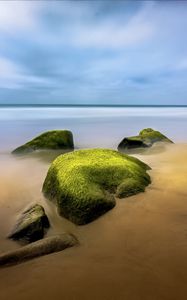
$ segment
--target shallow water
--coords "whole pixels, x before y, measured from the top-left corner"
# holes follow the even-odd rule
[[[151,176],[153,181],[144,193],[118,201],[116,207],[94,222],[85,226],[76,226],[64,219],[57,216],[55,207],[43,198],[41,191],[41,186],[49,164],[41,160],[30,158],[19,159],[6,155],[1,159],[0,192],[1,205],[0,214],[0,236],[1,252],[19,247],[15,242],[8,241],[5,237],[15,222],[16,217],[26,205],[37,200],[44,205],[46,210],[49,215],[52,226],[49,235],[57,232],[70,231],[76,234],[80,241],[80,246],[58,253],[30,261],[20,265],[0,270],[0,299],[73,299],[103,299],[162,300],[186,299],[187,295],[187,162],[187,144],[169,145],[162,153],[148,152],[150,153],[137,156],[152,166]]]
[[[161,131],[176,142],[187,142],[187,107],[158,107],[154,108],[148,107],[100,107],[77,107],[73,108],[63,107],[46,107],[42,108],[34,107],[14,107],[12,108],[0,108],[0,152],[5,152],[11,150],[29,140],[44,131],[54,129],[70,129],[74,134],[75,145],[77,148],[98,147],[108,147],[116,148],[120,141],[126,136],[135,135],[143,128],[151,127]]]
[[[102,146],[115,148],[117,143],[124,133],[134,134],[144,127],[155,127],[169,134],[169,137],[180,143],[166,146],[158,145],[135,156],[141,159],[152,167],[150,174],[153,182],[144,193],[118,201],[115,208],[90,224],[83,226],[77,226],[57,215],[55,206],[44,198],[41,192],[42,184],[49,166],[48,158],[44,152],[42,156],[36,155],[22,158],[18,158],[9,154],[11,149],[27,138],[42,130],[51,129],[64,127],[67,123],[63,119],[56,123],[53,113],[51,113],[52,123],[47,123],[46,114],[43,122],[39,122],[39,116],[33,115],[30,120],[23,114],[10,116],[2,114],[0,135],[2,139],[0,159],[0,253],[20,246],[16,243],[6,239],[18,216],[25,207],[35,202],[42,203],[50,219],[51,226],[48,235],[65,231],[73,232],[80,240],[80,246],[58,253],[39,258],[19,265],[0,270],[0,300],[6,300],[13,299],[17,300],[46,299],[85,300],[89,299],[110,300],[117,299],[140,300],[182,300],[187,298],[187,153],[187,144],[180,142],[187,141],[187,130],[186,111],[178,113],[171,111],[159,118],[147,115],[139,119],[140,111],[135,112],[129,121],[118,113],[111,123],[107,110],[106,115],[96,121],[96,116],[86,120],[86,116],[81,116],[80,121],[67,119],[76,132],[76,140],[81,148],[85,146]],[[127,128],[125,124],[133,125]],[[91,129],[92,134],[88,144]],[[119,124],[124,125],[118,128]]]

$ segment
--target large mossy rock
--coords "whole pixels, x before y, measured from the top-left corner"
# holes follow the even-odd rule
[[[161,142],[174,143],[164,135],[158,131],[156,131],[150,128],[145,129],[141,130],[138,136],[127,137],[122,140],[118,146],[118,150],[132,149],[137,148],[144,148],[151,147],[154,143],[159,142]]]
[[[87,150],[81,150],[59,156],[52,164],[49,170],[43,186],[43,192],[46,197],[51,200],[55,200],[58,208],[59,214],[67,218],[78,225],[89,223],[115,206],[115,193],[117,197],[124,197],[132,195],[145,190],[145,188],[150,182],[150,178],[146,171],[150,168],[144,163],[137,159],[113,150],[105,149],[91,149]]]
[[[61,150],[59,149],[66,150],[72,150],[74,149],[73,136],[71,131],[65,130],[54,130],[52,131],[48,131],[38,136],[32,140],[21,146],[12,151],[13,154],[25,154],[30,153],[36,150],[49,150],[47,149],[54,150]]]
[[[30,243],[43,238],[44,235],[46,231],[49,227],[49,221],[47,216],[45,213],[44,209],[41,205],[37,204],[36,204],[31,207],[23,212],[23,213],[19,219],[14,229],[10,235],[9,236],[10,239],[16,240],[24,244]]]

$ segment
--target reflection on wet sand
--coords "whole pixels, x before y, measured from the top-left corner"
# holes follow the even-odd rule
[[[18,248],[17,244],[5,238],[15,221],[16,217],[25,206],[32,202],[39,202],[44,206],[52,224],[49,235],[65,231],[69,231],[75,234],[82,243],[79,247],[33,260],[24,264],[0,270],[0,299],[54,299],[98,299],[159,300],[187,299],[187,158],[187,145],[170,145],[163,151],[156,153],[152,152],[136,155],[152,167],[150,174],[152,178],[152,184],[147,188],[146,192],[123,200],[118,200],[116,207],[102,217],[87,226],[76,226],[70,222],[57,216],[54,205],[45,200],[41,193],[41,187],[48,168],[48,164],[34,158],[26,159],[19,159],[4,155],[1,160],[0,189],[0,252]]]

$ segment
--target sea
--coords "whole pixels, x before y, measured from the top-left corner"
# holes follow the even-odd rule
[[[102,147],[116,148],[121,139],[127,136],[136,135],[143,128],[150,127],[161,131],[172,139],[177,142],[183,142],[187,141],[187,107],[176,106],[170,107],[166,106],[162,107],[157,106],[151,107],[141,106],[143,107],[120,107],[112,106],[108,107],[100,106],[101,107],[93,106],[92,107],[84,106],[65,107],[59,106],[31,106],[27,107],[19,106],[0,106],[0,152],[9,151],[47,130],[60,129],[68,129],[72,131],[74,136],[75,147],[79,148]]]

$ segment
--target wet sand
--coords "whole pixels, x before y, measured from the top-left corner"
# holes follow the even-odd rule
[[[76,226],[64,219],[57,216],[55,207],[43,198],[41,191],[41,186],[45,177],[49,164],[36,158],[22,159],[16,159],[7,155],[1,155],[0,194],[0,252],[18,248],[17,244],[5,238],[11,229],[17,216],[28,204],[36,201],[43,204],[49,216],[52,227],[47,235],[68,231],[75,234],[80,242],[80,246],[40,258],[15,266],[0,270],[0,300],[13,299],[17,300],[34,299],[57,299],[74,300],[95,299],[161,300],[180,300],[187,299],[187,144],[170,146],[162,152],[151,151],[146,154],[136,155],[152,167],[150,174],[152,178],[152,183],[144,193],[118,201],[116,207],[102,217],[87,226]]]

